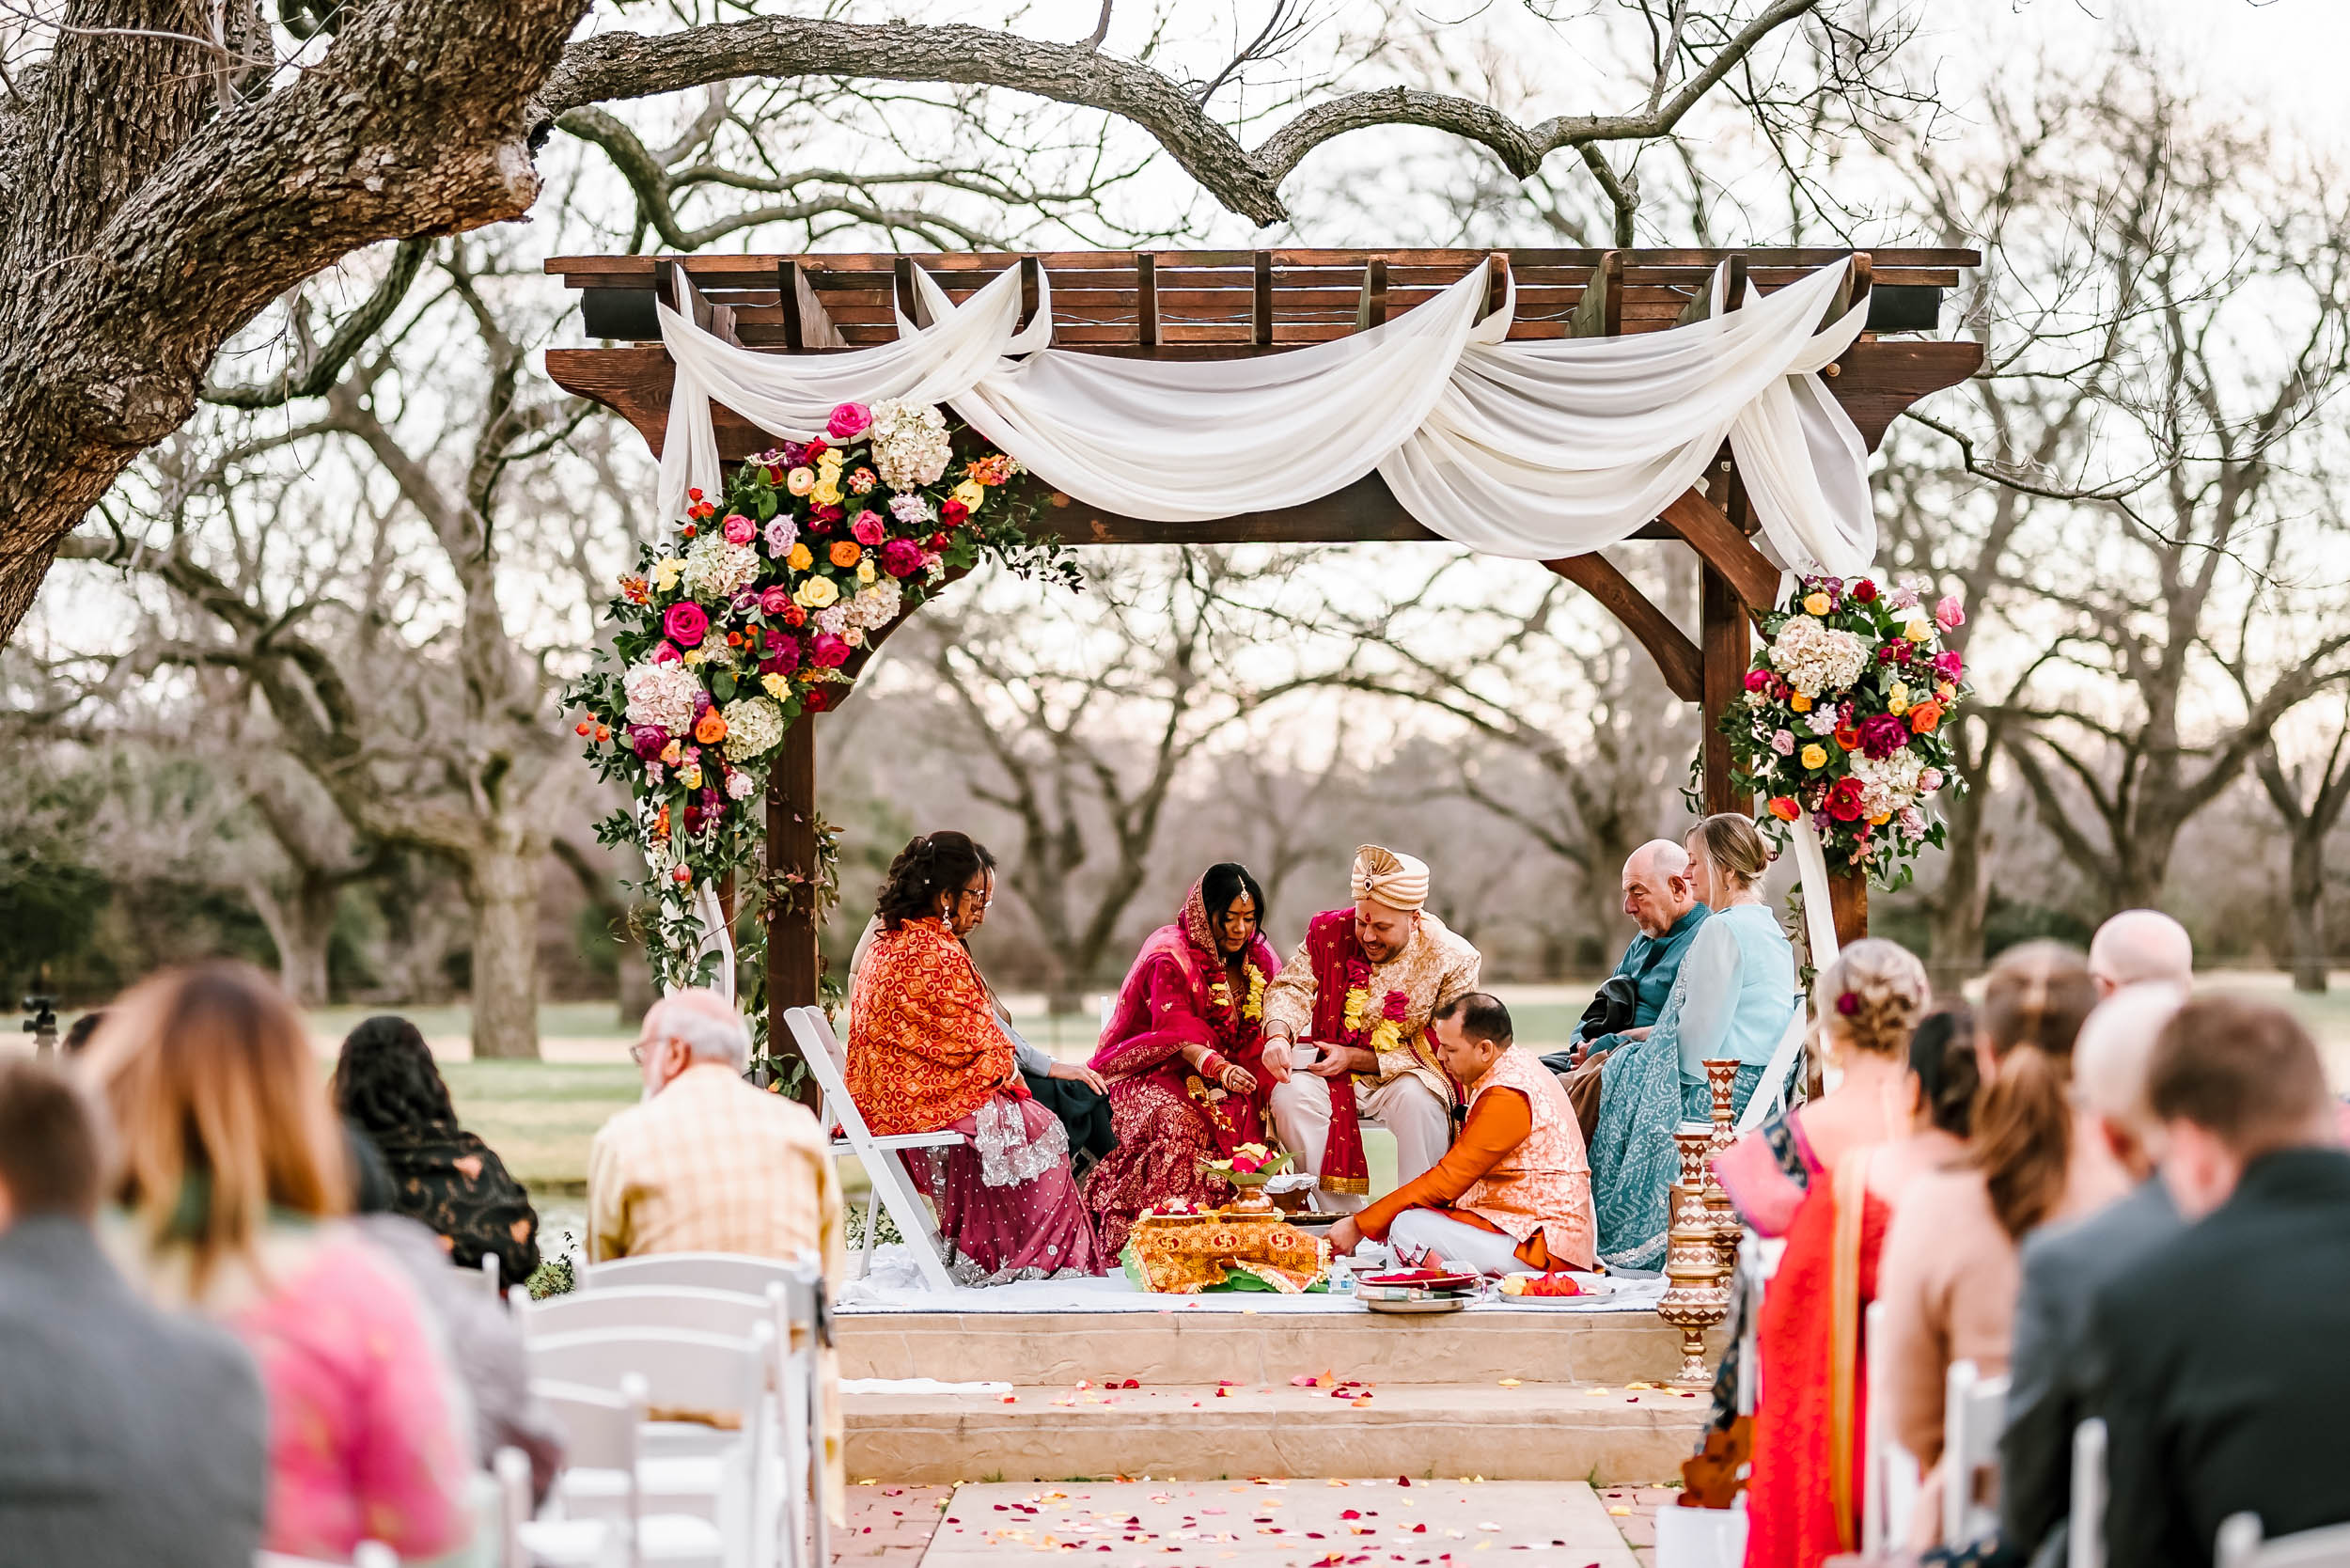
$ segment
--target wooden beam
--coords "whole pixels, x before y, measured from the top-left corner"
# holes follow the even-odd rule
[[[1150,252],[1136,254],[1136,262],[1137,282],[1136,290],[1137,336],[1139,345],[1147,350],[1156,348],[1160,342],[1159,322],[1159,306],[1156,283],[1156,257]]]
[[[1034,256],[1024,256],[1019,263],[1021,293],[1022,297],[1018,327],[1025,328],[1034,321],[1040,304],[1042,270],[1037,259]]]
[[[1743,680],[1749,662],[1747,609],[1725,577],[1710,565],[1700,565],[1700,633],[1702,647],[1702,792],[1706,812],[1752,812],[1751,797],[1742,797],[1731,784],[1731,757],[1729,738],[1719,730],[1720,721],[1744,697]]]
[[[788,352],[849,348],[849,343],[807,278],[805,269],[796,261],[786,261],[778,273],[778,301],[783,315]]]
[[[1602,254],[1591,276],[1566,324],[1567,335],[1577,338],[1621,335],[1622,323],[1623,266],[1622,253],[1611,249]]]
[[[1274,321],[1273,257],[1271,251],[1258,251],[1253,254],[1252,342],[1258,348],[1271,347],[1274,341]]]
[[[1669,690],[1684,701],[1699,701],[1702,698],[1704,671],[1700,648],[1619,570],[1598,554],[1589,554],[1542,562],[1546,569],[1581,588],[1616,618],[1653,657]]]
[[[1730,273],[1723,309],[1724,315],[1741,307],[1747,290],[1747,274],[1744,256],[1734,256],[1729,259]],[[1677,318],[1677,324],[1688,324],[1710,318],[1715,314],[1710,276],[1698,290]]]
[[[1869,931],[1869,888],[1865,872],[1832,873],[1829,878],[1830,905],[1832,917],[1840,945],[1846,945],[1866,937]]]
[[[767,858],[779,896],[768,905],[767,997],[770,1054],[778,1055],[795,1046],[781,1015],[787,1008],[816,1005],[821,999],[820,933],[814,909],[813,880],[817,868],[816,714],[804,714],[786,730],[771,770],[767,798]],[[813,1074],[802,1079],[813,1098]]]
[[[1512,276],[1510,253],[1504,251],[1490,252],[1491,270],[1489,274],[1484,314],[1490,315],[1500,310],[1506,301],[1510,300]]]
[[[1669,503],[1660,515],[1666,525],[1691,544],[1710,566],[1719,572],[1747,607],[1758,612],[1771,608],[1776,603],[1780,573],[1719,508],[1694,488]]]
[[[891,270],[893,297],[897,310],[910,321],[919,323],[922,319],[918,309],[914,278],[915,262],[909,257],[900,256],[894,259]]]
[[[1384,323],[1387,318],[1388,272],[1385,258],[1373,257],[1366,263],[1364,279],[1356,314],[1356,330],[1361,331]]]

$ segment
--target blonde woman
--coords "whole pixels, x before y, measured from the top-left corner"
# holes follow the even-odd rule
[[[264,975],[243,964],[215,964],[157,974],[111,1007],[86,1062],[115,1120],[130,1270],[161,1305],[196,1309],[242,1339],[260,1369],[268,1404],[270,1478],[263,1549],[311,1559],[347,1560],[360,1540],[379,1540],[406,1559],[439,1557],[467,1543],[471,1524],[463,1507],[472,1460],[460,1395],[427,1315],[404,1276],[347,1226],[349,1155],[301,1019]]]
[[[1650,1029],[1626,1031],[1631,1043],[1607,1057],[1604,1069],[1600,1110],[1590,1151],[1602,1258],[1615,1268],[1654,1269],[1662,1262],[1668,1222],[1668,1190],[1679,1170],[1672,1132],[1683,1120],[1709,1120],[1711,1101],[1702,1062],[1732,1057],[1740,1062],[1732,1106],[1741,1112],[1794,1011],[1796,983],[1793,949],[1761,889],[1770,853],[1751,819],[1727,812],[1699,822],[1684,840],[1699,898],[1714,911],[1692,938],[1658,1022]]]

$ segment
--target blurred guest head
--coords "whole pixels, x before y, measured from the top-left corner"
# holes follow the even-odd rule
[[[2131,909],[2107,918],[2092,936],[2088,964],[2100,996],[2108,996],[2127,986],[2157,981],[2186,990],[2192,985],[2193,943],[2185,928],[2170,917],[2152,909]]]
[[[749,1030],[736,1006],[713,991],[695,987],[667,995],[648,1009],[633,1056],[639,1065],[646,1097],[650,1098],[690,1067],[705,1063],[721,1063],[740,1074],[746,1065],[750,1043]]]
[[[1973,1104],[1980,1090],[1980,1069],[1974,1046],[1974,1025],[1972,1011],[1963,1001],[1939,1007],[1920,1019],[1909,1039],[1909,1065],[1918,1081],[1918,1121],[1920,1128],[1931,1127],[1963,1139],[1970,1135]]]
[[[1977,1011],[1977,1049],[1985,1080],[1973,1113],[1974,1162],[1983,1170],[1993,1209],[2011,1237],[2019,1238],[2052,1214],[2063,1196],[2072,1148],[2069,1093],[2074,1043],[2098,996],[2083,955],[2061,943],[2027,943],[2003,952],[1988,975]]]
[[[2210,1214],[2232,1196],[2246,1168],[2263,1156],[2288,1148],[2336,1144],[2334,1107],[2315,1044],[2295,1018],[2280,1008],[2231,996],[2190,999],[2161,1027],[2147,1071],[2147,1101],[2163,1132],[2162,1176],[2176,1206],[2189,1219]]]
[[[103,1009],[93,1009],[78,1016],[62,1038],[61,1046],[64,1055],[70,1058],[81,1054],[102,1023],[106,1015]]]
[[[0,1062],[0,1231],[24,1219],[55,1215],[87,1223],[96,1213],[102,1164],[97,1121],[75,1089],[55,1072],[30,1062]]]
[[[2118,1163],[2136,1180],[2142,1181],[2154,1171],[2158,1155],[2160,1128],[2148,1099],[2148,1074],[2157,1037],[2186,1000],[2186,991],[2169,983],[2150,982],[2123,987],[2095,1007],[2080,1029],[2075,1051],[2074,1103],[2091,1119]]]
[[[1899,944],[1883,938],[1864,938],[1844,947],[1814,980],[1814,1009],[1829,1060],[1848,1065],[1851,1054],[1900,1060],[1931,995],[1931,986],[1921,962]]]
[[[116,1196],[133,1214],[153,1251],[186,1250],[191,1294],[201,1297],[215,1270],[229,1260],[251,1262],[272,1210],[313,1217],[346,1212],[350,1169],[343,1132],[331,1111],[302,1020],[273,981],[249,964],[216,963],[162,972],[135,987],[112,1008],[88,1050],[87,1066],[110,1110],[121,1149]]]
[[[337,1110],[371,1137],[416,1131],[431,1126],[454,1124],[456,1118],[447,1088],[418,1028],[403,1017],[383,1015],[366,1019],[345,1038],[332,1079]]]

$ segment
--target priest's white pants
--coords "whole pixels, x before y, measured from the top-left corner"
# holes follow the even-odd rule
[[[1404,1263],[1418,1265],[1430,1251],[1442,1258],[1448,1265],[1496,1277],[1528,1270],[1528,1265],[1516,1257],[1517,1243],[1511,1236],[1486,1231],[1431,1209],[1412,1208],[1398,1215],[1389,1230],[1389,1245]]]
[[[1406,1074],[1377,1089],[1342,1078],[1335,1081],[1342,1090],[1355,1093],[1358,1116],[1385,1127],[1397,1139],[1399,1184],[1410,1182],[1434,1168],[1449,1148],[1450,1128],[1447,1105],[1418,1079]],[[1299,1070],[1287,1081],[1272,1085],[1269,1104],[1277,1135],[1311,1173],[1321,1175],[1330,1122],[1329,1088],[1333,1082]],[[1364,1206],[1367,1197],[1316,1190],[1314,1205],[1324,1212],[1353,1212]]]

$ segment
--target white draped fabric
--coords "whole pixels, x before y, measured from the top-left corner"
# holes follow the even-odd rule
[[[1126,359],[1051,347],[1049,276],[1042,279],[1036,318],[1020,330],[1018,271],[1010,268],[958,306],[922,268],[913,271],[922,325],[900,316],[897,341],[839,353],[776,356],[728,345],[664,306],[658,314],[677,374],[662,465],[662,516],[682,516],[688,488],[722,488],[711,408],[716,400],[780,439],[811,440],[838,402],[892,398],[941,402],[1052,486],[1099,510],[1158,522],[1196,521],[1303,504],[1378,470],[1405,510],[1435,534],[1486,553],[1538,560],[1587,553],[1627,538],[1693,483],[1726,438],[1731,445],[1767,543],[1781,564],[1849,574],[1867,569],[1875,541],[1861,437],[1816,374],[1857,337],[1866,316],[1860,306],[1815,334],[1845,269],[1841,262],[1685,327],[1625,337],[1509,342],[1515,293],[1486,315],[1489,262],[1383,326],[1290,352],[1214,361]],[[1713,285],[1722,305],[1726,268]]]

